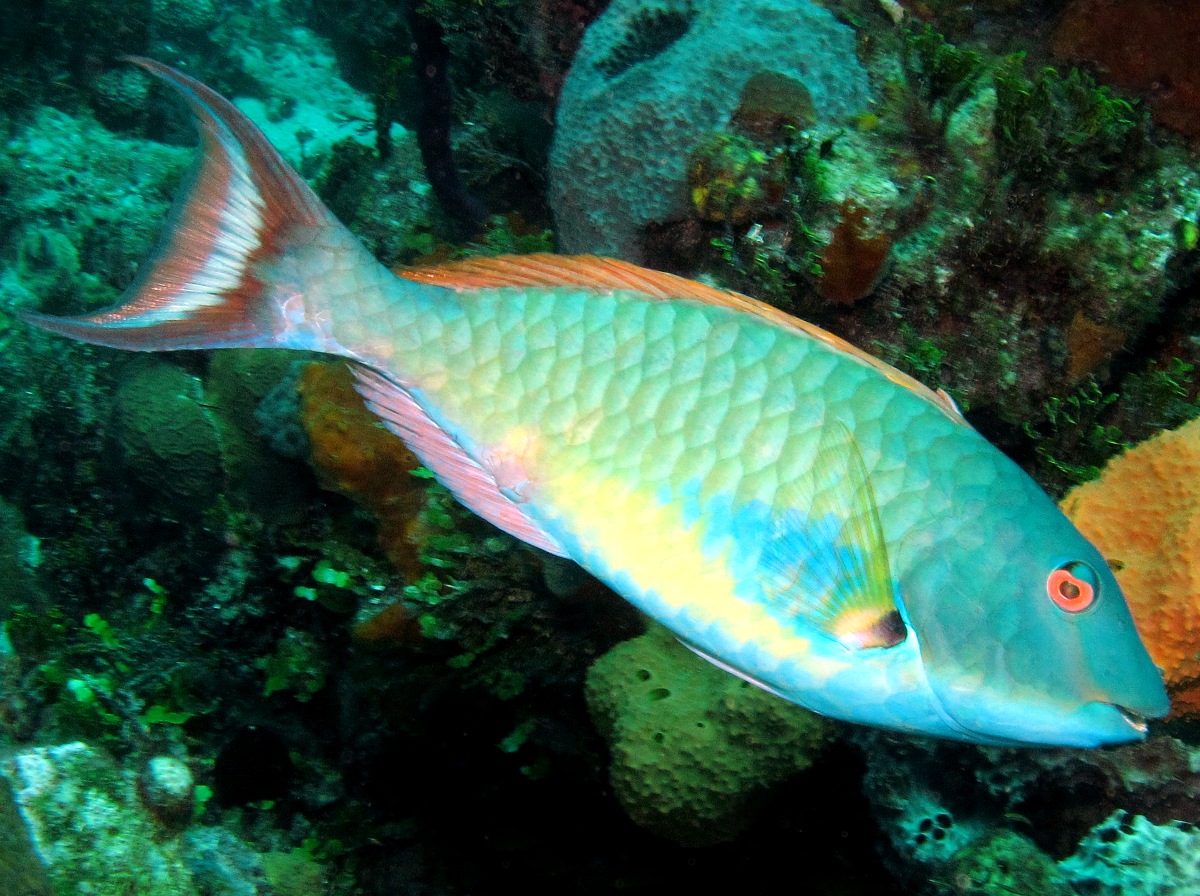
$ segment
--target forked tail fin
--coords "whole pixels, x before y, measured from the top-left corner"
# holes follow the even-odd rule
[[[151,59],[127,57],[131,61],[170,84],[183,96],[197,117],[202,149],[177,199],[154,251],[116,306],[72,318],[26,312],[25,320],[51,331],[91,343],[132,350],[159,350],[280,344],[282,334],[304,329],[303,302],[280,301],[277,263],[284,254],[322,229],[343,229],[304,182],[260,132],[232,103],[196,80]]]

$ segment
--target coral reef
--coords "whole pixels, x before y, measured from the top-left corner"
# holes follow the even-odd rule
[[[44,865],[34,850],[25,823],[15,799],[11,785],[6,777],[0,776],[0,891],[21,896],[51,896],[50,882]]]
[[[0,499],[0,621],[5,620],[13,606],[22,606],[39,610],[47,609],[49,600],[42,587],[36,571],[41,561],[40,540],[28,533],[21,512],[6,502]]]
[[[138,779],[138,791],[142,801],[160,823],[167,826],[184,826],[193,820],[196,806],[195,793],[195,782],[190,769],[184,761],[172,756],[161,755],[149,758]]]
[[[809,767],[833,731],[831,723],[708,664],[685,649],[665,629],[654,625],[648,633],[616,646],[595,663],[587,675],[587,698],[593,719],[609,743],[612,756],[609,780],[630,818],[650,830],[686,845],[709,845],[734,838],[754,819],[756,806],[769,787]]]
[[[710,134],[727,129],[749,81],[764,71],[784,75],[804,84],[820,122],[835,126],[866,105],[870,95],[865,72],[855,56],[853,32],[818,4],[738,0],[693,4],[679,0],[617,0],[589,27],[562,90],[550,160],[550,196],[562,248],[569,252],[594,252],[638,261],[644,258],[643,231],[648,224],[688,217],[687,158]]]
[[[937,877],[959,853],[987,836],[994,827],[997,814],[995,807],[983,805],[967,796],[969,785],[957,780],[962,772],[948,765],[942,756],[931,756],[922,747],[923,741],[901,742],[873,732],[856,732],[855,739],[864,746],[867,763],[862,789],[872,804],[874,817],[886,844],[882,849],[885,862],[901,880]]]
[[[994,873],[1002,870],[992,860],[1010,846],[1021,859],[1008,862],[1009,870],[1016,873],[1018,864],[1034,876],[1046,875],[1047,893],[1061,892],[1048,878],[1067,880],[1082,894],[1091,892],[1070,867],[1061,866],[1057,875],[1048,873],[1047,861],[1069,856],[1089,833],[1105,827],[1105,819],[1118,810],[1147,817],[1155,824],[1200,822],[1195,796],[1200,790],[1200,759],[1195,748],[1165,735],[1108,750],[1022,750],[971,747],[952,743],[916,740],[906,741],[875,732],[855,731],[853,737],[863,747],[868,767],[863,786],[887,841],[885,860],[901,880],[934,879],[943,893],[972,893],[990,865]],[[1029,891],[1016,887],[1018,892],[1043,893],[1031,885]],[[1012,835],[992,843],[1001,831]],[[1031,843],[1012,840],[1017,833]]]
[[[1200,421],[1193,421],[1174,431],[1163,432],[1110,462],[1097,480],[1083,484],[1066,496],[1062,504],[1064,511],[1109,560],[1128,600],[1140,633],[1152,657],[1163,670],[1176,716],[1200,713],[1200,602],[1196,596],[1197,571],[1192,559],[1200,530]]]
[[[936,896],[991,896],[1006,893],[1028,896],[1072,896],[1065,877],[1052,860],[1027,838],[1010,830],[999,829],[961,849],[933,881],[932,893]]]
[[[220,497],[280,522],[297,517],[305,490],[296,486],[302,467],[273,453],[257,431],[255,413],[260,403],[282,377],[294,359],[288,352],[223,351],[215,354],[204,379],[159,358],[138,359],[123,367],[114,395],[108,433],[113,457],[135,486],[134,502],[167,514],[185,509],[195,512],[210,508]]]
[[[31,333],[9,313],[29,307],[65,314],[112,303],[146,253],[195,142],[185,119],[119,53],[143,53],[180,65],[236,98],[343,219],[387,265],[473,252],[549,251],[544,169],[552,106],[561,94],[552,188],[566,249],[622,252],[755,294],[823,325],[955,394],[974,423],[1054,489],[1087,477],[1128,442],[1196,415],[1200,177],[1192,148],[1148,118],[1197,136],[1192,11],[1183,4],[1118,0],[906,0],[899,28],[876,0],[616,0],[591,30],[564,89],[570,54],[606,0],[417,0],[444,31],[454,88],[449,137],[469,183],[500,213],[474,246],[451,245],[412,137],[416,73],[402,5],[361,0],[0,1],[0,484],[0,758],[0,823],[0,892],[151,896],[374,896],[393,893],[744,890],[748,867],[763,881],[801,874],[809,889],[859,896],[1112,896],[1193,894],[1200,799],[1198,612],[1191,581],[1194,430],[1165,435],[1121,459],[1066,505],[1113,560],[1155,658],[1167,669],[1177,713],[1144,743],[1097,751],[1011,751],[888,737],[818,720],[694,658],[658,629],[625,643],[643,622],[603,587],[499,534],[411,471],[416,461],[363,408],[342,367],[253,350],[143,362]],[[1045,67],[1053,53],[1101,63],[1092,74]]]
[[[277,426],[294,433],[299,425],[295,413],[286,419],[258,413],[268,396],[286,388],[293,397],[293,404],[288,406],[294,411],[295,382],[288,377],[297,358],[293,352],[231,349],[213,353],[206,372],[203,397],[217,432],[223,470],[227,480],[227,495],[237,506],[243,506],[262,518],[279,523],[297,522],[305,512],[310,490],[305,487],[309,479],[301,462],[306,455],[277,450],[278,441],[288,436],[275,430]]]
[[[116,136],[87,116],[72,117],[56,109],[41,107],[0,145],[0,229],[11,234],[12,243],[23,247],[15,260],[14,271],[45,309],[67,314],[87,306],[113,303],[134,269],[148,251],[190,153],[182,148]]]
[[[225,484],[219,436],[211,413],[204,403],[201,380],[175,365],[157,358],[145,358],[133,362],[116,393],[111,429],[122,467],[139,489],[134,498],[135,506],[149,505],[162,513],[202,512],[216,501]]]
[[[198,892],[204,896],[275,896],[259,855],[229,831],[220,827],[194,827],[181,837],[182,852]]]
[[[343,141],[334,146],[329,161],[317,180],[316,189],[329,206],[366,244],[380,261],[390,266],[410,263],[417,256],[429,253],[434,245],[431,190],[421,171],[421,163],[415,140],[406,139],[395,141],[388,159],[380,164],[371,150],[357,142]]]
[[[892,246],[892,237],[886,232],[872,232],[867,211],[852,200],[843,203],[840,221],[834,226],[830,240],[819,257],[821,276],[818,283],[818,291],[830,303],[836,305],[851,305],[869,294],[880,280]]]
[[[85,891],[98,896],[194,896],[192,878],[184,862],[179,840],[162,836],[162,831],[138,800],[135,785],[101,753],[81,742],[28,750],[13,757],[0,770],[11,782],[37,852],[46,863],[55,892],[70,893]]]

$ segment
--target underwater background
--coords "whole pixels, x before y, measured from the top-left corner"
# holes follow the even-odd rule
[[[1182,0],[609,0],[0,0],[0,763],[0,893],[28,896],[274,896],[732,891],[938,896],[1200,895],[1200,518],[1199,294],[1200,242],[1200,7]],[[134,355],[65,341],[22,324],[14,312],[76,313],[114,303],[154,244],[196,142],[183,108],[121,55],[141,54],[182,69],[235,100],[382,262],[404,267],[482,254],[552,251],[607,254],[750,294],[829,330],[953,396],[973,425],[1035,476],[1110,560],[1173,698],[1173,713],[1141,743],[1099,750],[991,748],[906,737],[822,719],[704,663],[576,568],[521,545],[459,507],[358,399],[343,362],[268,350]]]

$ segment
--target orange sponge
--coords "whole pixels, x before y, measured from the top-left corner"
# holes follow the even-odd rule
[[[352,498],[377,519],[379,541],[391,561],[412,580],[419,576],[421,570],[412,536],[420,510],[424,505],[424,482],[409,473],[421,464],[397,436],[388,431],[379,419],[365,408],[362,399],[353,388],[353,378],[344,364],[311,363],[303,368],[299,383],[302,423],[311,441],[311,461],[324,487]]]
[[[1161,433],[1112,460],[1098,479],[1081,485],[1067,495],[1062,504],[1063,510],[1109,560],[1128,600],[1140,634],[1155,662],[1163,669],[1175,717],[1200,714],[1200,552],[1200,419],[1172,431]]]

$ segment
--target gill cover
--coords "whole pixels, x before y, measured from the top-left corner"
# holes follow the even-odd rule
[[[1138,739],[1145,734],[1144,718],[1165,716],[1170,706],[1160,674],[1145,652],[1118,584],[1097,550],[1058,511],[1031,514],[1029,508],[1049,501],[1030,480],[1023,490],[1015,480],[1008,500],[987,508],[960,537],[986,539],[992,548],[934,554],[916,568],[905,589],[906,605],[919,638],[925,675],[946,716],[963,738],[987,742],[1094,746]]]

